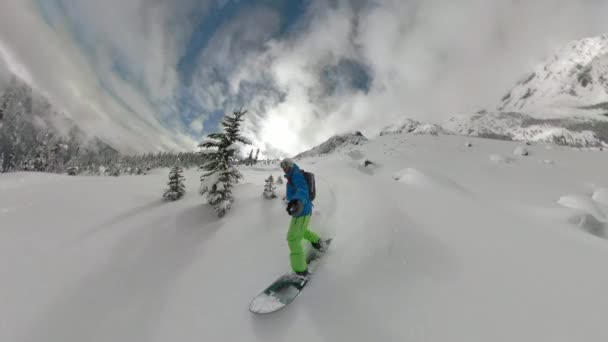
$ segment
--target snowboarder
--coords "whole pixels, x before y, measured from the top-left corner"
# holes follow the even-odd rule
[[[281,161],[280,165],[284,172],[287,180],[286,185],[286,195],[288,202],[286,210],[292,218],[287,236],[288,245],[290,250],[290,260],[292,269],[296,277],[306,278],[309,274],[304,252],[301,242],[302,239],[309,241],[315,249],[323,252],[327,248],[326,244],[315,232],[308,229],[308,227],[312,212],[312,203],[309,196],[308,185],[302,171],[291,159],[287,158]]]

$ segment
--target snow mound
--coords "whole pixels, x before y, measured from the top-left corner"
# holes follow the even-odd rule
[[[378,167],[377,164],[369,160],[366,160],[357,165],[357,169],[362,172],[366,174],[371,175],[375,174],[376,171]]]
[[[514,160],[512,158],[506,157],[502,155],[498,154],[491,154],[489,157],[490,161],[494,162],[495,163],[510,163]]]
[[[587,196],[577,195],[562,196],[558,201],[558,203],[567,208],[574,209],[577,213],[576,215],[570,218],[570,222],[577,225],[582,230],[590,234],[604,239],[608,239],[608,231],[607,227],[608,219],[604,211],[593,198]],[[600,191],[598,196],[593,196],[603,199],[604,191]]]
[[[349,134],[339,135],[334,136],[323,143],[309,150],[301,153],[294,157],[296,158],[302,158],[318,156],[332,153],[348,146],[357,146],[365,144],[369,140],[360,132],[357,132]]]
[[[579,195],[567,195],[559,198],[557,203],[567,208],[574,209],[580,212],[594,217],[598,221],[603,223],[607,223],[608,219],[603,211],[597,204],[593,199],[587,196]]]
[[[596,190],[595,190],[592,196],[592,199],[597,202],[603,205],[608,206],[608,188],[600,188]]]
[[[529,151],[526,148],[522,146],[519,146],[514,149],[513,154],[517,156],[527,156],[529,155]]]
[[[426,170],[420,170],[413,168],[406,168],[393,174],[392,178],[396,181],[413,186],[446,188],[461,191],[465,191],[465,188],[452,179],[444,175]]]

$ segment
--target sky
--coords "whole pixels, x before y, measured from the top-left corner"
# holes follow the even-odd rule
[[[239,108],[248,110],[242,131],[265,156],[289,156],[323,142],[331,136],[358,130],[370,136],[383,127],[406,117],[433,122],[495,106],[502,95],[538,63],[571,40],[608,33],[608,23],[601,14],[608,12],[608,1],[517,0],[503,1],[473,0],[258,0],[1,0],[0,5],[0,68],[15,73],[33,86],[90,133],[127,152],[194,150],[204,135],[216,131],[223,115]]]

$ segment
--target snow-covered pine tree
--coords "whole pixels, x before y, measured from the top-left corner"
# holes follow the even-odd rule
[[[62,173],[64,168],[64,163],[65,155],[64,157],[65,149],[60,139],[59,141],[55,143],[49,152],[48,157],[47,172]]]
[[[38,149],[34,157],[32,162],[33,170],[38,172],[42,172],[45,171],[47,166],[46,161],[44,157],[42,149]]]
[[[269,199],[273,199],[277,197],[276,192],[276,187],[274,183],[274,179],[272,175],[270,175],[268,179],[265,180],[266,184],[265,185],[263,194],[264,198]]]
[[[173,201],[177,200],[183,197],[185,193],[185,186],[184,181],[185,179],[183,175],[182,176],[183,171],[179,157],[170,171],[169,176],[168,188],[165,192],[163,196],[163,200]]]
[[[116,160],[111,162],[111,168],[110,166],[109,170],[106,170],[110,176],[112,176],[117,177],[121,175],[122,166],[120,162],[121,161]]]
[[[15,160],[15,156],[14,152],[10,152],[7,160],[6,158],[4,162],[5,168],[4,172],[14,171],[16,168]]]
[[[75,176],[78,175],[79,171],[79,169],[77,165],[76,164],[72,164],[67,167],[67,174],[71,176]]]
[[[8,172],[8,165],[10,161],[10,153],[6,152],[5,151],[2,164],[0,166],[0,171],[3,172]]]
[[[17,165],[16,169],[20,170],[29,171],[33,171],[34,169],[34,164],[33,159],[34,161],[34,156],[31,155],[31,153],[27,153],[21,159]]]
[[[246,165],[252,165],[253,159],[253,148],[250,152],[248,159],[246,161]]]
[[[217,133],[209,134],[207,138],[198,145],[202,148],[201,153],[205,155],[206,163],[200,166],[205,171],[201,177],[201,195],[207,194],[207,200],[208,204],[212,205],[219,217],[223,217],[230,208],[233,201],[232,190],[233,186],[243,177],[233,164],[234,155],[238,149],[236,143],[251,144],[249,140],[240,135],[240,126],[246,111],[239,110],[234,112],[232,116],[226,116],[222,122],[224,133]]]

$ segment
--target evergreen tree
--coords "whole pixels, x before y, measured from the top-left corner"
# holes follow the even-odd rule
[[[4,93],[0,99],[0,122],[2,122],[7,114],[9,107],[11,103],[14,99],[15,95],[12,90],[10,86]],[[11,85],[16,82],[15,77],[13,77],[11,81]],[[3,125],[0,125],[0,129],[1,127]]]
[[[73,165],[68,166],[67,170],[67,174],[71,176],[73,176],[78,175],[79,171],[79,168],[75,164],[71,164]]]
[[[61,140],[56,143],[52,147],[49,154],[48,159],[47,171],[50,172],[62,173],[64,169],[65,159],[65,150],[61,141]]]
[[[246,165],[248,165],[248,166],[252,164],[253,158],[253,148],[250,152],[248,159],[246,161]]]
[[[39,172],[45,171],[46,167],[46,164],[43,156],[41,151],[38,151],[35,156],[33,160],[33,170]]]
[[[7,160],[4,161],[6,166],[6,167],[5,171],[8,172],[13,171],[16,169],[15,160],[15,156],[14,152],[10,152]]]
[[[121,175],[121,171],[122,167],[121,163],[119,161],[115,161],[111,163],[112,165],[108,171],[109,175],[117,177]]]
[[[179,157],[169,173],[169,179],[168,188],[165,192],[163,196],[163,200],[173,201],[177,200],[183,197],[185,193],[184,177],[182,176],[183,170],[181,164]]]
[[[82,168],[80,160],[75,156],[75,157],[70,159],[66,164],[66,171],[68,175],[72,175],[73,176],[77,175],[81,172]]]
[[[274,179],[272,175],[270,175],[268,179],[265,180],[266,184],[265,185],[263,194],[264,198],[269,199],[273,199],[277,197],[276,192],[276,188],[274,183]]]
[[[34,169],[34,158],[31,154],[27,154],[24,158],[22,158],[18,166],[18,169],[26,171],[33,171]]]
[[[254,164],[257,164],[258,160],[259,152],[259,147],[256,152],[255,158],[254,160]]]
[[[212,205],[219,217],[223,217],[230,208],[233,201],[232,190],[233,186],[243,177],[233,164],[234,156],[238,148],[236,143],[251,144],[251,142],[239,134],[240,126],[246,111],[239,110],[234,112],[232,116],[226,116],[222,122],[224,133],[217,133],[209,134],[207,138],[198,146],[204,149],[200,152],[206,157],[206,162],[200,167],[205,171],[201,177],[201,195],[207,194],[207,200],[208,204]]]
[[[6,152],[3,153],[2,164],[0,164],[0,171],[3,172],[8,172],[8,166],[10,155],[10,153]]]

